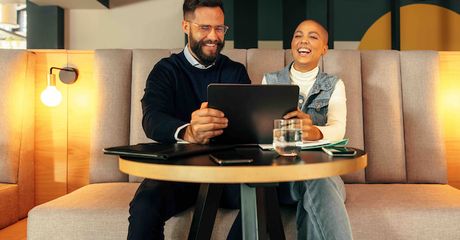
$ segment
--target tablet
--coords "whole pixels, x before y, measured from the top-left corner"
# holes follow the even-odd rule
[[[221,135],[211,139],[211,143],[234,144],[265,144],[272,143],[273,135],[273,121],[282,117],[287,113],[296,110],[298,105],[299,89],[298,85],[260,85],[238,84],[210,84],[208,87],[208,107],[217,109],[223,112],[229,121],[228,126]]]

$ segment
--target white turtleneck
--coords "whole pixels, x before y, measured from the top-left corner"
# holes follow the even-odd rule
[[[346,105],[346,100],[345,87],[343,82],[340,78],[337,83],[329,101],[328,111],[327,118],[327,122],[325,126],[315,126],[323,133],[323,139],[332,141],[339,140],[343,138],[345,134],[346,124],[346,116],[347,112]],[[296,70],[292,64],[290,71],[290,77],[292,84],[298,85],[300,89],[300,94],[306,98],[311,89],[314,84],[317,75],[319,71],[319,66],[310,71],[304,73]],[[262,84],[267,84],[265,76],[262,81]]]

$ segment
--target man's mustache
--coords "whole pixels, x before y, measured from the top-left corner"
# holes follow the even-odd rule
[[[224,42],[222,41],[216,40],[212,41],[214,40],[206,40],[202,41],[203,46],[205,44],[213,44],[220,45]]]

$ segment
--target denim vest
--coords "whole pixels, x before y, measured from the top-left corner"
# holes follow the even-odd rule
[[[298,107],[304,112],[310,115],[314,125],[321,126],[325,126],[327,122],[328,105],[338,79],[336,76],[329,75],[323,72],[319,72],[316,78],[316,80],[309,93],[308,96],[299,95]],[[293,83],[290,79],[290,69],[293,64],[293,62],[282,70],[278,72],[271,73],[265,74],[265,78],[268,84],[285,84],[289,85]]]

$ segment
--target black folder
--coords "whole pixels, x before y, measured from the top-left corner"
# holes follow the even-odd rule
[[[203,154],[212,152],[224,150],[233,148],[235,145],[209,145],[183,143],[168,144],[152,143],[142,143],[135,145],[119,146],[106,148],[103,150],[104,154],[118,155],[123,157],[146,158],[164,160],[195,155]]]

